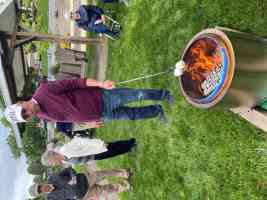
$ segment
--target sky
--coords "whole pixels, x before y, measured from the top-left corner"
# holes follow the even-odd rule
[[[27,171],[26,158],[23,154],[20,159],[16,160],[13,158],[11,152],[7,143],[6,144],[6,139],[9,133],[8,134],[9,131],[0,124],[0,167],[1,165],[0,174],[1,181],[0,188],[0,199],[3,200],[24,200],[28,199],[28,187],[31,185],[33,177],[28,174]]]

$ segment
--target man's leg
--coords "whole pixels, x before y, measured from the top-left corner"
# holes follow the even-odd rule
[[[112,110],[116,108],[132,102],[134,102],[142,100],[154,100],[156,101],[161,100],[165,100],[169,101],[173,98],[169,91],[168,90],[154,89],[140,89],[120,88],[114,88],[116,89],[108,90],[104,90],[103,95],[104,103],[107,104],[112,107]]]
[[[116,37],[118,34],[119,33],[110,30],[109,27],[108,28],[105,24],[101,23],[102,24],[98,24],[94,25],[94,29],[93,27],[94,32],[99,33],[106,34],[112,37]]]
[[[107,193],[119,193],[124,192],[130,190],[130,185],[128,181],[127,180],[123,180],[121,181],[120,182],[120,183],[109,184],[107,185],[100,186],[102,191],[105,191]]]
[[[90,191],[89,195],[82,199],[84,200],[88,200],[105,199],[109,199],[114,198],[114,195],[122,192],[129,191],[130,189],[130,185],[128,181],[124,180],[119,183],[108,184],[104,185],[97,185],[97,184],[90,189]]]
[[[104,120],[108,120],[106,121],[113,120],[139,120],[152,118],[159,117],[161,121],[166,121],[166,120],[163,109],[162,109],[161,105],[149,105],[151,106],[137,107],[119,107],[115,109],[111,112],[104,115]]]
[[[138,89],[118,88],[110,90],[103,90],[103,117],[104,121],[107,120],[116,120],[120,119],[133,120],[152,118],[159,116],[162,121],[166,121],[162,107],[159,105],[154,105],[142,107],[124,107],[123,105],[133,102],[141,100],[166,100],[171,104],[173,100],[173,97],[168,90],[150,89]]]
[[[108,151],[98,154],[94,155],[94,159],[96,160],[100,160],[117,156],[117,155],[121,155],[130,151],[136,144],[136,140],[133,138],[129,140],[122,140],[109,143],[108,143],[107,147]]]
[[[97,183],[104,179],[105,178],[109,177],[113,177],[128,178],[130,174],[129,174],[128,170],[124,169],[115,169],[113,170],[103,170],[94,172],[95,179],[95,183]]]

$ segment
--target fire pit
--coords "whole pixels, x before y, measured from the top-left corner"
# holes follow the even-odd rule
[[[264,39],[229,29],[221,28],[216,28],[212,29],[207,29],[197,34],[189,43],[185,49],[182,58],[186,65],[185,73],[180,78],[180,84],[182,92],[188,102],[197,107],[204,108],[210,108],[223,100],[227,103],[228,107],[234,107],[242,105],[251,106],[255,105],[259,100],[267,95],[267,60],[264,54],[267,49],[267,44]],[[265,77],[259,77],[259,75],[263,76]]]

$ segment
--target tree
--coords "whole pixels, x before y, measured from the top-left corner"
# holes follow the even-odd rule
[[[10,122],[4,117],[3,116],[0,120],[0,122],[4,127],[8,128],[12,128],[12,126]]]
[[[37,127],[36,126],[36,122],[31,122],[33,123],[27,123],[26,126],[25,130],[23,133],[22,141],[23,145],[23,151],[27,157],[28,159],[28,169],[27,169],[30,174],[41,175],[42,175],[45,170],[45,167],[41,165],[41,161],[40,161],[42,153],[45,151],[46,147],[46,138],[44,132],[44,130]]]
[[[42,176],[38,175],[34,177],[33,182],[35,183],[39,183],[43,181]]]
[[[4,99],[1,93],[0,94],[0,108],[3,109],[5,105]]]
[[[11,133],[7,138],[7,142],[11,150],[11,152],[14,158],[17,159],[21,156],[21,153],[22,149],[17,146],[19,145],[17,145],[15,136]]]
[[[31,97],[35,90],[36,90],[37,86],[38,78],[38,74],[33,72],[31,74],[30,72],[26,78],[26,82],[21,93],[23,94],[21,95],[28,97],[26,96]]]
[[[28,173],[35,175],[41,175],[45,172],[46,168],[42,165],[40,159],[36,160],[29,160],[28,163],[28,167],[27,169]]]
[[[46,138],[43,129],[36,127],[36,123],[34,122],[30,123],[27,123],[26,126],[25,130],[23,133],[22,141],[23,143],[23,151],[26,155],[29,160],[31,160],[35,161],[39,159],[46,148]]]

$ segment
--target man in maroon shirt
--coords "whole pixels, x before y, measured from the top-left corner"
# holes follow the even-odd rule
[[[115,88],[115,83],[112,81],[106,81],[102,82],[90,79],[72,79],[70,80],[62,80],[42,83],[33,96],[31,100],[27,101],[19,102],[13,105],[8,106],[5,111],[5,115],[10,122],[15,123],[28,121],[35,116],[43,120],[61,122],[72,122],[81,123],[85,122],[90,123],[92,128],[100,127],[104,121],[117,120],[121,119],[130,120],[136,120],[157,117],[157,116],[162,120],[166,120],[161,105],[154,105],[139,107],[127,107],[125,104],[141,100],[167,100],[170,104],[173,100],[173,98],[169,91],[165,90],[151,89],[139,89]]]

